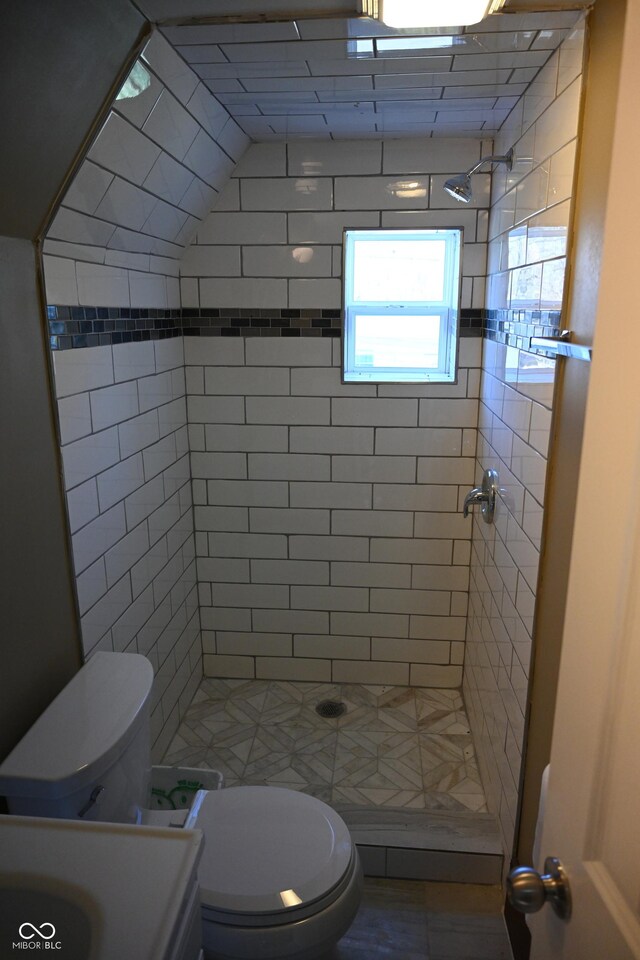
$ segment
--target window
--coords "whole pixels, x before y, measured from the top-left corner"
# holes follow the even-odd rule
[[[461,242],[461,230],[370,230],[346,230],[344,239],[345,249],[343,377],[345,382],[450,382],[455,381]]]

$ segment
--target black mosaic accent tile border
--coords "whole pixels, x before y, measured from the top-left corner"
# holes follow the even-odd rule
[[[49,305],[47,309],[49,340],[51,350],[63,350],[86,347],[163,339],[182,335],[181,310],[89,307],[81,307]]]
[[[556,337],[561,333],[561,311],[543,310],[509,310],[505,309],[484,311],[484,337],[514,347],[525,350],[530,349],[530,337]]]
[[[469,308],[461,308],[459,320],[459,333],[461,338],[474,337],[482,337],[483,333],[485,312],[483,309]]]
[[[342,311],[337,309],[273,309],[227,308],[213,309],[209,308],[193,309],[186,308],[182,310],[184,336],[264,337],[341,337]]]
[[[182,336],[263,337],[341,337],[342,311],[335,309],[299,309],[187,308],[166,310],[156,309],[81,307],[52,305],[47,307],[50,346],[53,351]],[[460,319],[460,336],[470,337],[483,335],[485,311],[476,309],[462,309]]]

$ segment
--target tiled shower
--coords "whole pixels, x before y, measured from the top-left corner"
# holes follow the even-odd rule
[[[147,654],[157,671],[152,712],[156,758],[164,756],[204,677],[224,683],[359,685],[440,689],[445,698],[462,686],[489,810],[500,818],[507,849],[513,838],[523,741],[555,363],[527,352],[528,338],[559,324],[580,95],[583,29],[578,25],[547,61],[493,138],[293,140],[250,144],[242,128],[158,32],[143,56],[150,83],[139,97],[116,101],[49,230],[44,255],[63,466],[85,657],[102,648]],[[344,385],[340,380],[342,232],[346,227],[449,227],[464,227],[459,374],[456,385]],[[441,190],[444,178],[512,145],[516,156],[513,171],[474,176],[474,202],[462,209]],[[488,465],[499,471],[501,495],[494,527],[461,517],[462,498]]]

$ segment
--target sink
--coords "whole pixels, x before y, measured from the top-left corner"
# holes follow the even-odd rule
[[[203,841],[200,831],[129,824],[76,821],[0,814],[0,960],[19,957],[18,950],[53,951],[49,956],[77,960],[197,960],[200,951],[201,935],[197,872]]]
[[[69,884],[33,875],[3,873],[0,877],[0,957],[11,956],[16,949],[43,950],[61,950],[58,955],[73,960],[88,960],[92,955],[92,928],[95,932],[100,926],[100,915],[97,907],[84,891]]]

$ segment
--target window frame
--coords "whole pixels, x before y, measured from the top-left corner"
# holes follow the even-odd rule
[[[360,228],[345,228],[343,232],[343,265],[342,292],[343,296],[341,378],[343,383],[456,383],[458,376],[459,317],[461,297],[464,232],[462,227],[432,228],[427,227],[415,229]],[[353,281],[354,241],[358,239],[397,239],[400,234],[406,240],[424,240],[426,233],[430,239],[446,240],[445,255],[444,298],[440,301],[428,301],[406,300],[398,305],[381,301],[353,301]],[[427,372],[421,367],[395,367],[357,368],[355,363],[356,315],[397,316],[402,312],[414,316],[439,316],[441,325],[438,343],[438,368]]]

